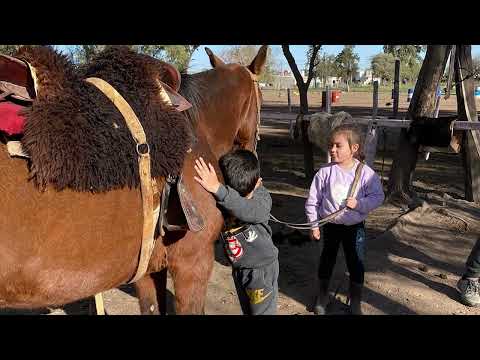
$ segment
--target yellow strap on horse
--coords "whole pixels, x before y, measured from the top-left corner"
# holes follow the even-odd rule
[[[122,114],[135,142],[138,155],[139,167],[139,172],[141,184],[141,191],[143,207],[143,226],[142,241],[139,262],[136,273],[129,283],[135,282],[139,279],[146,273],[149,261],[155,245],[154,233],[159,213],[159,201],[154,208],[154,196],[158,191],[155,180],[151,178],[151,163],[150,159],[149,148],[144,130],[140,122],[131,107],[122,96],[112,86],[102,79],[93,77],[85,79],[85,81],[94,85],[107,96]],[[140,145],[145,145],[147,150],[144,153],[140,151]]]

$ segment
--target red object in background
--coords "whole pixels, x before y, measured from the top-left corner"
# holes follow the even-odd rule
[[[4,131],[9,135],[13,135],[22,134],[24,126],[25,118],[24,116],[18,114],[18,112],[24,108],[24,107],[15,104],[7,101],[8,102],[0,102],[0,131]]]
[[[341,91],[337,90],[332,90],[331,93],[331,103],[335,103],[339,101],[340,99]]]

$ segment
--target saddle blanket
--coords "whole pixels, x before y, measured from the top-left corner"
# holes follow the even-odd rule
[[[0,130],[10,135],[17,135],[23,133],[25,117],[19,114],[17,113],[25,107],[6,101],[4,102],[0,102]]]

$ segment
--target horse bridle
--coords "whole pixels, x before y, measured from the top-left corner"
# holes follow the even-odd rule
[[[255,92],[255,103],[257,112],[256,119],[256,129],[254,137],[254,153],[257,154],[257,143],[260,139],[260,130],[261,112],[259,94],[259,86],[258,82],[257,75],[253,73],[249,70],[249,73],[252,80],[254,84],[253,84]]]

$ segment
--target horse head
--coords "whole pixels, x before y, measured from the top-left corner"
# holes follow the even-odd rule
[[[186,114],[199,131],[204,133],[216,156],[220,156],[234,148],[241,148],[255,151],[259,129],[260,115],[260,110],[262,99],[257,79],[261,74],[265,65],[268,47],[262,46],[249,66],[234,63],[226,64],[209,49],[205,48],[213,69],[190,75],[182,73],[182,82],[180,92],[193,106]]]
[[[258,82],[258,78],[262,73],[265,66],[268,49],[267,45],[261,46],[252,62],[247,67],[236,63],[230,64],[226,64],[208,48],[205,49],[213,68],[217,70],[222,70],[229,75],[230,81],[238,84],[237,91],[239,92],[235,97],[231,96],[230,101],[237,100],[241,102],[240,111],[234,141],[234,147],[256,151],[257,140],[259,139],[260,111],[262,101],[262,97]]]

